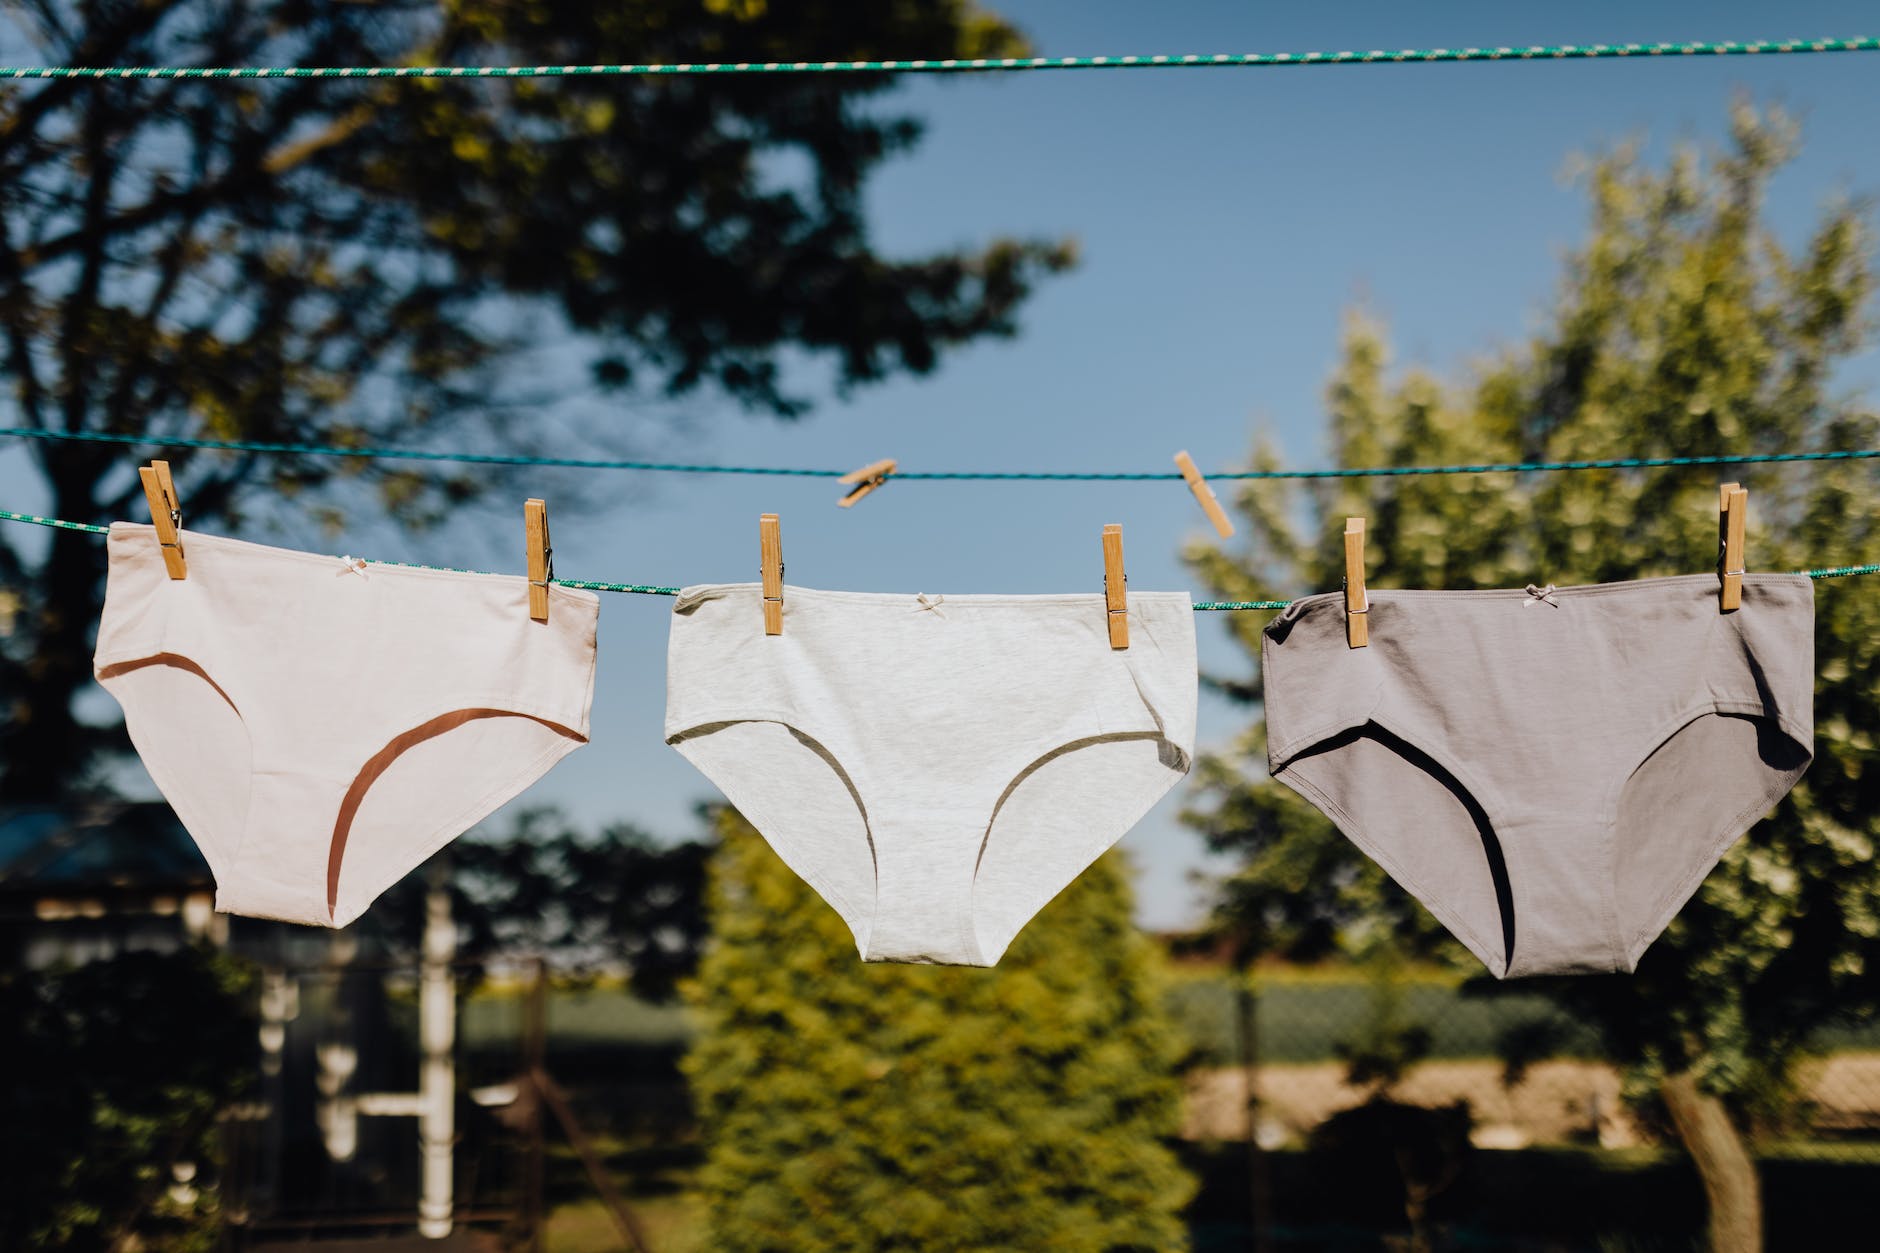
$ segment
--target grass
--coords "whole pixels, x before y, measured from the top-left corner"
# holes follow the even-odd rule
[[[688,1130],[634,1124],[638,1121],[612,1105],[606,1094],[583,1090],[569,1093],[588,1132],[590,1143],[650,1247],[658,1253],[704,1253],[700,1234],[704,1217],[704,1203],[693,1188],[701,1160],[695,1136]],[[573,1148],[550,1127],[545,1182],[549,1208],[543,1240],[549,1253],[612,1253],[628,1246]]]
[[[1256,1010],[1262,1061],[1293,1063],[1335,1060],[1337,1045],[1360,1035],[1374,995],[1360,971],[1344,968],[1280,968],[1258,974]],[[1422,970],[1403,990],[1405,1016],[1431,1031],[1431,1058],[1494,1058],[1498,1039],[1509,1027],[1539,1019],[1552,1020],[1562,1031],[1565,1057],[1598,1057],[1597,1039],[1542,996],[1501,993],[1486,997],[1465,995],[1454,975]],[[631,996],[620,985],[601,982],[587,987],[554,989],[549,998],[550,1056],[593,1056],[614,1051],[672,1057],[684,1051],[692,1036],[688,1012],[680,1005],[650,1005]],[[1193,1059],[1203,1065],[1236,1064],[1238,1057],[1236,987],[1231,977],[1214,970],[1177,970],[1170,982],[1167,1008],[1190,1042]],[[522,1031],[522,999],[515,990],[486,986],[464,1004],[460,1028],[464,1045],[473,1052],[512,1055]],[[1817,1042],[1824,1051],[1880,1051],[1880,1022],[1827,1028]]]
[[[553,1044],[580,1047],[596,1044],[618,1044],[634,1047],[662,1047],[685,1044],[692,1035],[687,1012],[681,1005],[657,1005],[635,998],[617,981],[599,981],[587,986],[553,988],[549,994],[548,1033]],[[459,1028],[465,1042],[473,1047],[520,1040],[523,1028],[524,999],[521,990],[488,985],[478,990],[462,1007]]]
[[[599,1200],[573,1200],[556,1207],[547,1218],[544,1242],[547,1253],[618,1253],[624,1241],[611,1216]],[[703,1203],[694,1196],[682,1196],[630,1201],[650,1247],[660,1253],[705,1253],[706,1245],[702,1237]]]

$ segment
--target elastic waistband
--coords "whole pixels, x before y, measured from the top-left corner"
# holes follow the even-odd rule
[[[1576,598],[1700,586],[1712,593],[1718,588],[1717,576],[1712,573],[1668,576],[1595,584],[1550,586],[1547,590],[1550,596]],[[1367,588],[1367,600],[1373,603],[1392,600],[1531,600],[1534,594],[1524,588],[1430,589]],[[1745,586],[1777,586],[1812,587],[1812,580],[1800,574],[1750,572],[1743,576]],[[1286,611],[1290,616],[1302,608],[1328,602],[1343,604],[1344,592],[1338,591],[1311,594],[1292,601]]]
[[[202,547],[273,561],[289,561],[331,569],[343,561],[339,554],[328,555],[261,544],[231,537],[185,530],[180,534],[185,557],[194,549]],[[491,583],[528,584],[527,576],[439,568],[363,558],[374,575]],[[158,548],[153,525],[118,520],[110,525],[111,538],[147,536],[153,555]],[[599,605],[599,595],[585,589],[551,585],[551,593]]]
[[[922,596],[938,601],[944,596],[943,607],[1041,607],[1060,606],[1084,608],[1104,600],[1103,592],[1040,594],[957,593],[938,591],[904,593],[832,591],[785,584],[783,594],[786,605],[793,597],[806,600],[839,602],[858,605],[900,609]],[[674,611],[726,594],[745,593],[761,596],[763,587],[757,582],[691,585],[681,589]],[[1188,609],[1193,608],[1189,592],[1131,591],[1127,595],[1131,609],[1138,605]]]

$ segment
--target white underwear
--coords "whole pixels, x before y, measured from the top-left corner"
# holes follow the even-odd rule
[[[341,927],[427,857],[526,788],[587,739],[599,598],[590,592],[551,586],[549,620],[531,621],[525,578],[365,564],[194,533],[186,534],[187,579],[169,580],[152,526],[116,522],[110,529],[108,579],[94,663],[97,679],[121,704],[130,736],[145,766],[209,862],[222,912]]]
[[[677,599],[669,645],[666,739],[713,781],[790,866],[845,919],[865,960],[992,966],[1029,919],[1118,839],[1187,772],[1192,756],[1197,692],[1193,613],[1187,593],[1129,593],[1130,647],[1111,650],[1102,595],[896,595],[785,589],[785,631],[764,635],[759,584],[690,586]]]

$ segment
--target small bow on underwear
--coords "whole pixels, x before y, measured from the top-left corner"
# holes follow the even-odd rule
[[[356,573],[363,578],[367,576],[367,560],[362,558],[355,558],[349,555],[344,555],[338,558],[343,567],[339,574]]]
[[[944,613],[939,611],[939,607],[944,603],[944,595],[938,595],[930,596],[920,592],[915,598],[917,602],[916,612],[927,611],[934,611],[937,617],[945,618]]]
[[[1553,607],[1558,608],[1559,604],[1555,596],[1556,586],[1550,583],[1544,587],[1540,587],[1531,583],[1524,588],[1530,599],[1523,603],[1524,607],[1529,607],[1537,603],[1544,602]]]

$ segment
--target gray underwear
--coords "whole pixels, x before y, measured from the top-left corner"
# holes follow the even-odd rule
[[[1130,647],[1112,651],[1102,595],[894,595],[784,589],[784,633],[765,636],[758,584],[686,587],[675,604],[668,654],[667,740],[711,779],[789,866],[843,916],[864,959],[992,966],[1028,920],[1138,820],[1187,770],[1193,751],[1196,693],[1193,611],[1186,593],[1129,593]]]
[[[1499,977],[1631,970],[1730,845],[1784,795],[1806,769],[1813,752],[1813,590],[1804,576],[1751,574],[1744,578],[1740,611],[1720,614],[1716,579],[1706,574],[1557,589],[1469,591],[1370,591],[1369,647],[1347,647],[1343,594],[1316,595],[1295,602],[1266,629],[1262,652],[1271,775],[1313,803]]]

